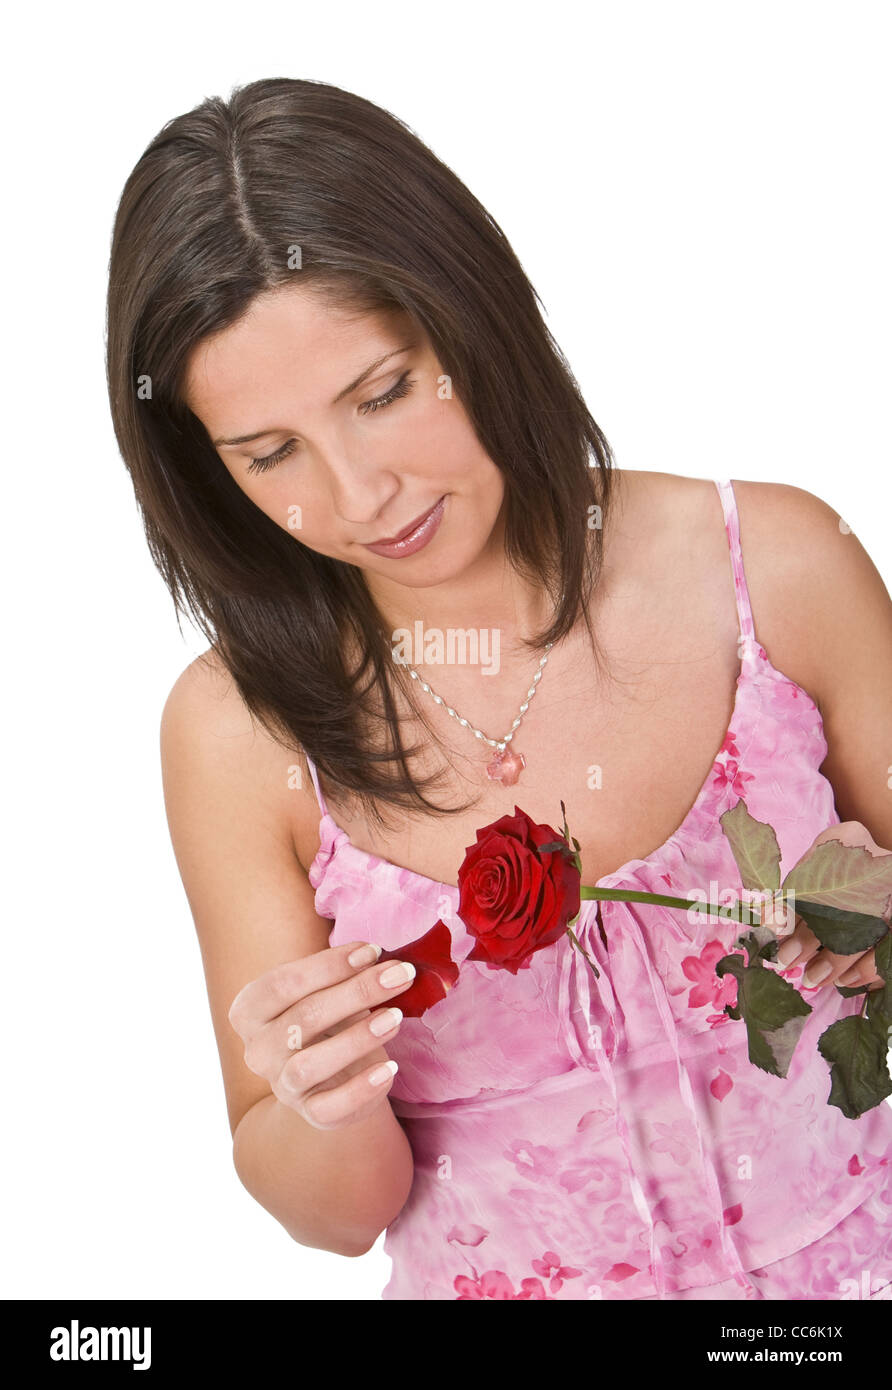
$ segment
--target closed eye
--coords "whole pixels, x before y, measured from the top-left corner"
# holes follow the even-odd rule
[[[399,398],[406,396],[415,383],[407,370],[390,391],[359,406],[360,413],[364,415],[386,407]],[[277,451],[266,457],[252,459],[247,471],[258,473],[271,469],[293,453],[297,440],[291,439]]]

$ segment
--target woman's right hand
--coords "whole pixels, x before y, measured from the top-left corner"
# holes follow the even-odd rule
[[[385,1072],[377,1085],[370,1079],[390,1061],[382,1043],[395,1037],[402,1020],[390,1016],[390,1007],[398,1007],[399,995],[411,984],[415,971],[394,986],[383,985],[380,978],[401,963],[391,960],[377,966],[373,946],[356,941],[326,949],[275,967],[247,985],[237,995],[229,1011],[229,1021],[245,1043],[244,1061],[251,1071],[268,1081],[277,1100],[298,1112],[311,1126],[323,1130],[342,1128],[368,1117],[386,1098],[394,1076]],[[354,967],[347,957],[364,947],[367,960]]]

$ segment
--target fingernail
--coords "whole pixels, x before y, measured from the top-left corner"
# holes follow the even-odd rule
[[[410,962],[396,962],[383,971],[379,977],[379,982],[386,987],[392,987],[404,984],[413,979],[416,973],[414,965]]]
[[[805,987],[809,988],[819,983],[829,975],[831,974],[833,968],[831,963],[827,961],[818,961],[808,967],[803,978],[802,982]]]
[[[790,965],[800,956],[802,949],[800,943],[794,940],[790,940],[778,949],[777,960],[780,965],[785,968]]]
[[[369,965],[377,961],[381,953],[382,949],[379,945],[369,944],[357,948],[348,955],[348,962],[352,967],[357,968]]]
[[[382,1036],[391,1031],[403,1020],[403,1012],[398,1008],[392,1008],[383,1011],[375,1017],[369,1026],[371,1032],[377,1036]]]

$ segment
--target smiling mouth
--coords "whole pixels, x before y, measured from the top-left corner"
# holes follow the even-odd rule
[[[421,526],[443,499],[441,499],[393,537],[378,538],[372,542],[365,542],[366,545],[393,545],[406,539]]]
[[[398,534],[397,538],[363,543],[367,549],[386,558],[396,559],[413,554],[425,547],[437,532],[444,513],[446,494],[444,494],[432,508]]]

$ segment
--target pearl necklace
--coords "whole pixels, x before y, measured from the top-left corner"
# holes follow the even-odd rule
[[[523,755],[508,747],[528,708],[530,702],[535,694],[553,643],[548,643],[530,687],[509,732],[501,739],[494,739],[472,726],[468,720],[458,715],[456,711],[447,705],[442,697],[434,692],[413,667],[407,667],[412,678],[418,681],[422,689],[429,693],[437,703],[445,708],[447,714],[457,720],[460,725],[467,728],[479,739],[498,750],[497,756],[487,764],[486,770],[489,777],[506,785],[512,785],[517,782],[521,772],[526,765]]]

